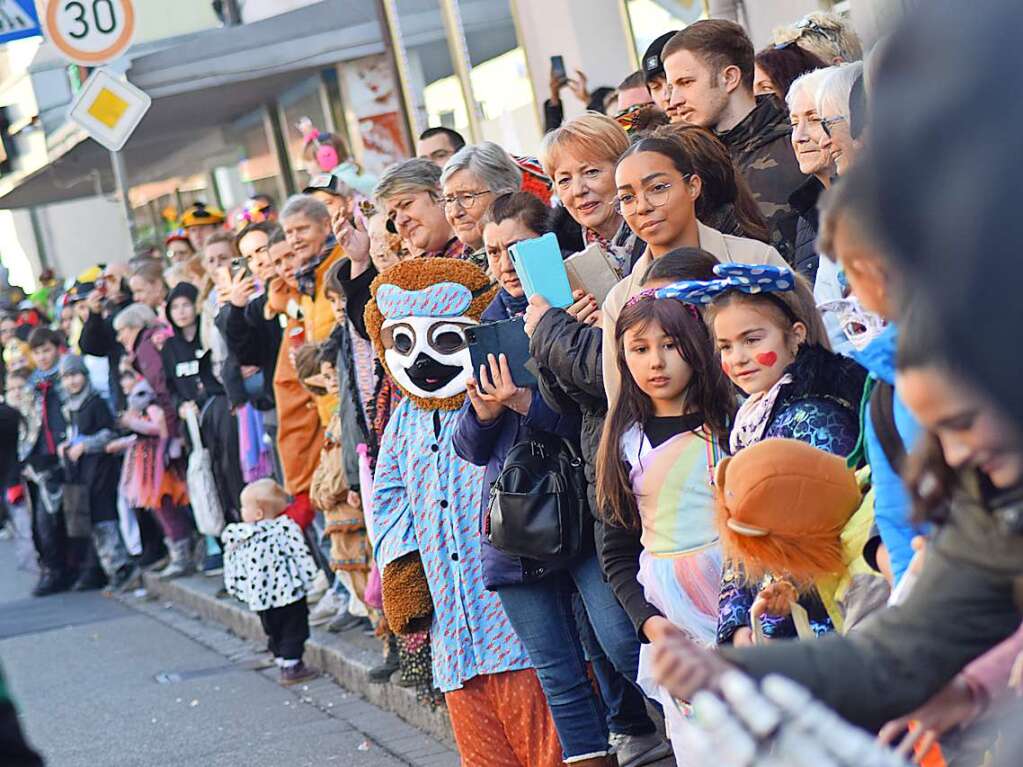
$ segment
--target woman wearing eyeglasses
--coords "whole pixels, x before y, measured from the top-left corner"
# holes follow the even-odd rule
[[[825,135],[821,143],[821,148],[830,151],[835,163],[837,175],[847,174],[856,161],[861,145],[860,137],[854,137],[850,120],[850,103],[853,87],[863,76],[863,62],[853,62],[825,70],[830,74],[821,82],[817,92],[817,111],[821,118],[821,126]]]
[[[631,146],[619,160],[615,173],[617,193],[615,204],[629,228],[647,243],[646,251],[633,267],[632,273],[613,288],[603,304],[603,378],[609,404],[613,404],[619,389],[618,373],[615,363],[614,329],[621,307],[640,290],[640,279],[652,262],[664,254],[683,247],[700,248],[712,254],[722,263],[772,264],[787,269],[787,264],[773,247],[757,240],[724,234],[701,223],[697,217],[697,203],[703,191],[704,182],[698,174],[692,157],[677,138],[666,134],[642,139]]]
[[[503,148],[492,142],[483,143],[463,147],[448,161],[441,176],[442,200],[445,216],[455,235],[464,246],[470,258],[486,269],[486,257],[483,247],[482,220],[498,195],[518,191],[522,180],[522,173],[518,166]]]

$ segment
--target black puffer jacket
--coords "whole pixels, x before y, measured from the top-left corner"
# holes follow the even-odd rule
[[[545,400],[555,410],[562,413],[578,410],[582,415],[581,442],[591,508],[595,508],[595,474],[596,456],[607,408],[602,371],[602,334],[600,330],[577,322],[565,310],[552,308],[542,318],[535,329],[530,341],[530,353],[541,370],[540,391]]]
[[[825,188],[817,178],[809,177],[807,181],[790,196],[789,203],[798,214],[793,265],[794,269],[808,279],[811,285],[814,285],[819,262],[819,255],[816,248],[816,244],[819,222],[817,203]]]

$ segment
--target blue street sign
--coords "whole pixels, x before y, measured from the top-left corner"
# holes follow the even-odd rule
[[[0,0],[0,44],[35,36],[41,36],[42,34],[34,0]]]

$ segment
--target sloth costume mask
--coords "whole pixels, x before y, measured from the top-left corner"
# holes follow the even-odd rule
[[[496,291],[483,271],[468,262],[445,258],[420,258],[399,263],[377,277],[371,287],[372,298],[365,311],[366,327],[384,367],[404,393],[423,409],[457,410],[465,399],[465,380],[473,374],[464,328],[475,325]]]

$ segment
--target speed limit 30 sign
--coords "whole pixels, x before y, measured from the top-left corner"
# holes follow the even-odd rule
[[[131,45],[135,30],[135,13],[132,0],[49,0],[46,7],[45,24],[48,39],[70,60],[81,65],[95,67],[117,58]]]

